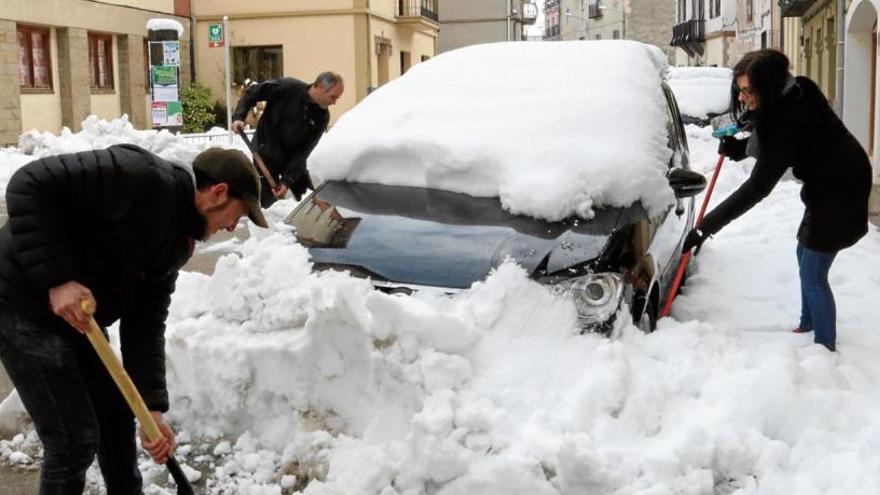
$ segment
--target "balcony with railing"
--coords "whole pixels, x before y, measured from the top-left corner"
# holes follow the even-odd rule
[[[817,3],[817,0],[779,0],[778,3],[780,7],[782,16],[785,17],[801,17],[813,4]]]
[[[691,56],[703,53],[703,44],[705,41],[705,19],[691,19],[673,26],[673,36],[670,45],[682,48]]]
[[[438,0],[398,0],[397,18],[420,19],[427,19],[435,23],[439,22],[437,3]]]
[[[603,14],[603,10],[600,6],[600,2],[597,1],[588,5],[588,18],[593,19],[601,18]]]

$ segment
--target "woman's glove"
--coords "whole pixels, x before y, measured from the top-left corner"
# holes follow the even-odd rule
[[[693,255],[696,256],[699,252],[703,243],[710,236],[697,228],[693,228],[687,235],[683,244],[682,253],[686,253],[693,248],[695,248]]]
[[[746,151],[748,139],[739,140],[732,136],[725,136],[720,139],[718,150],[718,155],[724,155],[735,161],[739,161],[747,157]]]

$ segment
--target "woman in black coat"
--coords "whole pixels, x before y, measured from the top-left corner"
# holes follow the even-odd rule
[[[801,286],[802,307],[799,325],[793,331],[800,333],[813,331],[815,341],[834,351],[836,338],[836,309],[828,278],[830,266],[839,251],[855,244],[867,232],[868,202],[872,182],[870,162],[863,148],[834,113],[816,84],[806,77],[793,77],[789,72],[789,61],[785,55],[775,50],[767,49],[748,53],[735,65],[731,104],[732,112],[742,127],[753,132],[748,139],[723,138],[718,151],[736,161],[752,155],[757,161],[749,178],[732,194],[704,217],[702,223],[688,234],[684,244],[684,251],[699,247],[704,240],[750,209],[768,195],[790,166],[794,176],[803,183],[800,195],[806,209],[797,234],[797,256]]]

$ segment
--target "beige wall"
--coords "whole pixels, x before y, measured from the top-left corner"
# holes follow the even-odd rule
[[[146,35],[146,23],[149,19],[163,16],[154,12],[149,12],[82,0],[0,0],[0,18],[26,23],[81,28],[97,31]],[[188,39],[188,23],[185,18],[175,18],[184,24],[185,30],[184,37]]]
[[[373,36],[371,42],[370,55],[373,61],[371,65],[371,81],[370,86],[377,87],[380,80],[378,70],[380,65],[378,59],[380,55],[376,53],[375,38],[380,37],[391,41],[391,51],[388,62],[389,72],[389,80],[396,78],[401,75],[400,60],[400,51],[409,51],[413,66],[420,62],[422,55],[434,56],[435,38],[424,33],[407,28],[401,28],[380,18],[372,18],[371,25]]]
[[[326,17],[286,17],[278,19],[241,19],[230,21],[231,46],[281,45],[283,49],[283,75],[311,82],[318,73],[327,70],[339,72],[347,82],[354,82],[356,74],[354,44],[355,25],[353,16],[330,16]],[[225,98],[224,48],[208,48],[207,33],[210,21],[200,21],[197,26],[196,37],[197,82],[210,88],[215,99],[222,102]],[[338,114],[355,105],[354,84],[347,84],[345,92],[337,104],[331,108],[331,115],[334,119]]]
[[[105,3],[112,3],[118,5],[123,5],[128,7],[132,7],[149,10],[155,10],[161,12],[174,12],[174,0],[100,0]]]
[[[287,15],[294,12],[299,13],[336,10],[345,10],[363,6],[365,0],[264,0],[252,1],[230,0],[192,0],[191,5],[193,14],[200,20],[204,17],[209,16],[221,17],[225,15],[232,17],[239,15],[256,16],[270,14],[274,16]]]
[[[379,45],[390,45],[390,51],[385,49],[388,81],[400,76],[401,68],[401,51],[409,52],[410,66],[420,63],[422,56],[434,57],[436,50],[436,31],[422,21],[395,22],[396,0],[372,0],[366,10],[366,0],[326,0],[266,1],[253,8],[243,8],[239,2],[194,0],[193,10],[198,22],[194,35],[197,65],[196,75],[198,82],[210,88],[215,99],[223,103],[225,98],[224,48],[208,48],[208,29],[210,24],[220,22],[222,11],[230,12],[230,47],[281,45],[283,52],[283,76],[297,78],[310,83],[319,72],[330,70],[340,73],[345,80],[346,90],[339,102],[331,108],[331,122],[366,96],[368,88],[379,86]]]
[[[170,13],[174,11],[174,0],[100,0],[106,3],[121,5],[144,9]]]

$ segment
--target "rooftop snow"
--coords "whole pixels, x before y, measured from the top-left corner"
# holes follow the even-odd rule
[[[667,144],[667,112],[660,81],[667,68],[664,55],[655,47],[628,41],[500,43],[473,46],[449,52],[411,68],[404,76],[386,84],[341,118],[310,157],[309,168],[320,178],[443,189],[483,197],[498,197],[508,211],[556,221],[576,213],[589,219],[595,206],[627,206],[640,199],[651,212],[670,204],[673,195],[664,176],[670,156]]]
[[[730,91],[732,80],[732,71],[727,68],[703,67],[682,67],[670,69],[668,84],[674,92],[680,111],[684,115],[702,119],[708,118],[708,114],[721,114],[728,111],[730,103]]]

